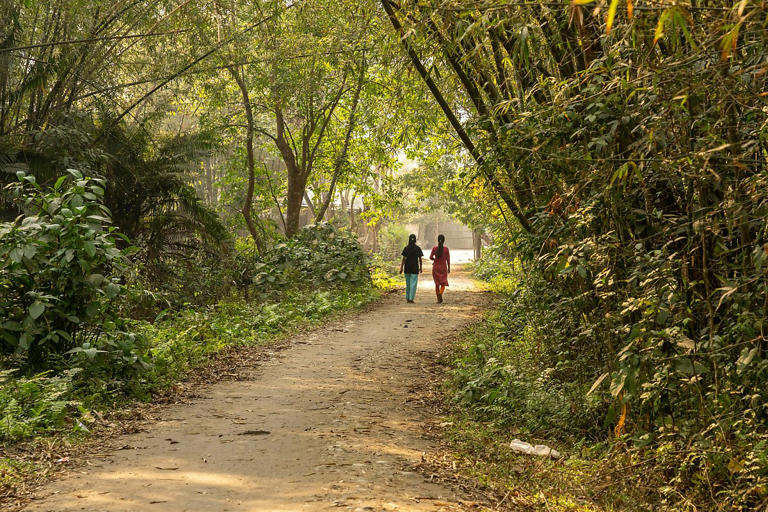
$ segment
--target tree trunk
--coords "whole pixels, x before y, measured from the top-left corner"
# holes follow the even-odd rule
[[[472,231],[473,238],[474,258],[475,262],[476,261],[480,260],[482,255],[482,229],[477,228]]]
[[[286,236],[291,237],[299,230],[301,207],[303,202],[306,183],[298,169],[288,170],[286,205]]]
[[[252,109],[247,88],[243,78],[238,70],[233,67],[227,67],[228,70],[237,84],[240,90],[247,123],[246,134],[246,142],[248,181],[245,200],[242,209],[242,213],[249,231],[257,247],[258,253],[263,253],[265,249],[263,240],[258,231],[252,216],[252,208],[255,185],[255,160],[253,148],[254,132],[254,122]]]
[[[303,169],[299,166],[294,153],[285,136],[285,123],[281,106],[278,101],[275,108],[277,129],[277,135],[275,141],[286,167],[287,175],[286,210],[286,236],[291,237],[298,231],[300,220],[300,212],[305,190],[307,179]]]

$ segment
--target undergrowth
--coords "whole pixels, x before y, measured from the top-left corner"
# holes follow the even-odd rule
[[[0,333],[0,446],[39,436],[88,430],[81,420],[94,411],[103,411],[136,399],[150,400],[155,393],[173,385],[222,349],[234,346],[262,344],[288,332],[317,322],[336,311],[359,307],[376,297],[379,289],[391,286],[388,277],[371,264],[353,232],[326,224],[309,226],[265,251],[256,251],[248,239],[217,255],[192,252],[188,258],[165,259],[148,269],[117,247],[119,238],[103,205],[103,182],[73,170],[49,189],[38,184],[34,177],[21,173],[12,190],[27,206],[29,212],[13,221],[0,224],[0,274]],[[163,278],[150,290],[150,277]]]
[[[653,510],[664,505],[656,490],[665,483],[662,473],[648,465],[648,456],[628,449],[620,440],[614,439],[612,424],[606,420],[605,405],[598,395],[588,394],[591,380],[567,377],[579,366],[578,361],[564,362],[547,354],[543,342],[551,333],[556,314],[537,305],[541,292],[532,277],[509,270],[497,272],[502,266],[492,260],[478,262],[473,269],[476,276],[487,280],[491,289],[501,297],[498,307],[459,335],[449,356],[450,375],[444,388],[451,411],[445,434],[461,467],[473,478],[504,496],[507,508],[514,510],[580,511]],[[515,453],[508,445],[514,439],[551,446],[562,453],[562,459],[554,460]]]
[[[319,322],[336,312],[360,307],[379,296],[375,288],[323,291],[312,294],[289,293],[279,302],[254,304],[241,301],[223,302],[211,307],[187,310],[154,322],[134,321],[132,326],[147,345],[148,358],[152,363],[137,380],[123,381],[112,378],[111,372],[102,369],[98,353],[90,357],[83,354],[78,362],[79,367],[60,376],[53,376],[45,373],[26,378],[13,370],[4,370],[0,384],[0,442],[6,443],[58,431],[77,432],[82,424],[78,419],[89,410],[102,410],[118,406],[133,398],[149,400],[154,393],[166,389],[187,376],[192,370],[205,364],[211,356],[228,347],[263,344],[283,335]]]

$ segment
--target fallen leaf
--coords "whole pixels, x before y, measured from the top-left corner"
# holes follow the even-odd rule
[[[268,435],[272,432],[264,430],[263,430],[248,430],[238,434],[241,435]]]

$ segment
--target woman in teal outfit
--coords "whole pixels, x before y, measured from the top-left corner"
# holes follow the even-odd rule
[[[413,303],[415,296],[418,280],[418,274],[422,272],[422,261],[423,253],[420,247],[416,243],[416,235],[412,233],[409,237],[409,242],[402,252],[402,258],[400,268],[400,273],[405,273],[406,289],[406,299],[408,303]]]

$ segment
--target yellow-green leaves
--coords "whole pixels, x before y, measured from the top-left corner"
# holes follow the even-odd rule
[[[618,5],[619,0],[611,0],[609,7],[608,12],[606,23],[606,34],[610,34],[614,21]]]
[[[671,42],[673,48],[678,47],[680,42],[679,35],[681,31],[685,40],[693,50],[697,47],[689,29],[690,19],[690,14],[682,7],[676,5],[664,10],[660,15],[656,27],[653,42],[654,45],[661,39],[669,35]]]
[[[653,42],[655,45],[664,35],[664,28],[667,21],[673,8],[671,8],[663,11],[660,16],[656,27]]]
[[[737,12],[737,13],[739,17],[743,16],[744,11],[746,6],[748,2],[748,0],[741,0],[738,7]]]
[[[738,22],[729,29],[723,37],[721,41],[721,58],[724,60],[729,58],[737,48],[738,40],[742,22]]]

